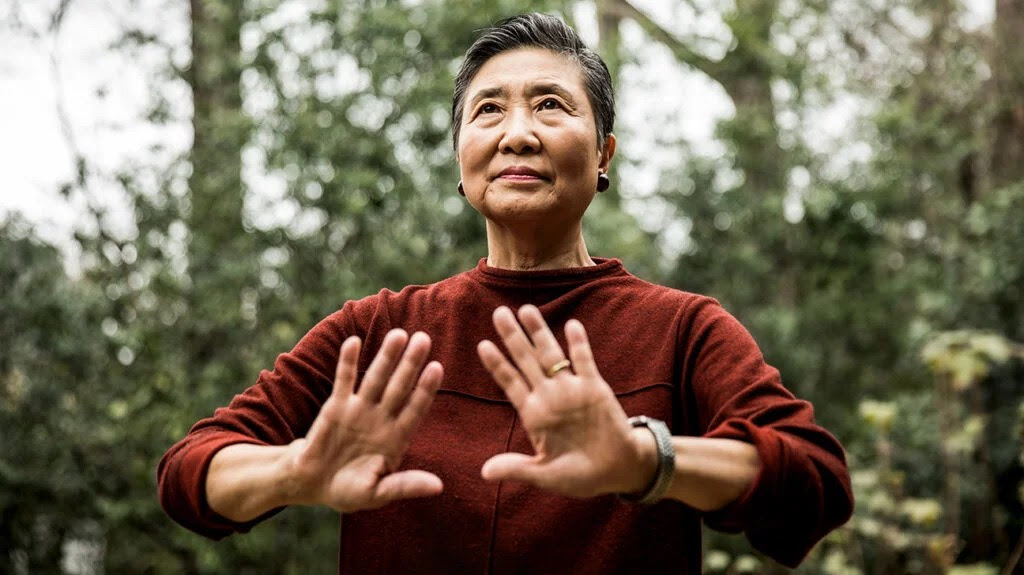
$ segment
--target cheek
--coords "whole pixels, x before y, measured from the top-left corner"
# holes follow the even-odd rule
[[[594,142],[585,138],[574,138],[558,148],[557,160],[561,173],[568,176],[580,177],[592,172],[595,179],[598,169],[599,161]]]
[[[461,134],[458,152],[458,160],[461,172],[465,178],[483,175],[480,172],[486,168],[489,158],[485,148],[478,138],[463,139]]]

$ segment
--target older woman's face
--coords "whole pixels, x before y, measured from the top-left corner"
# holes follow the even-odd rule
[[[518,219],[535,221],[539,219],[565,223],[580,219],[595,194],[598,171],[606,168],[614,151],[614,138],[610,135],[602,151],[597,146],[595,120],[578,64],[561,55],[540,48],[523,48],[497,54],[483,65],[468,86],[457,153],[466,196],[474,207],[490,220],[512,223]]]

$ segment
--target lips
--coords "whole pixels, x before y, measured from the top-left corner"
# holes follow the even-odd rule
[[[546,179],[541,173],[531,168],[523,166],[514,166],[503,169],[498,175],[498,178],[517,181],[523,181],[542,180]]]

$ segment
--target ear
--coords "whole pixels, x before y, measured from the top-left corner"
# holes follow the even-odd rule
[[[608,168],[615,153],[616,147],[616,138],[614,134],[609,134],[605,139],[604,145],[601,154],[601,158],[599,164],[599,168],[603,171],[607,171]]]

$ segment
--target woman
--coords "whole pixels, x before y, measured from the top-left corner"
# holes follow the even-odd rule
[[[646,283],[628,274],[618,260],[591,258],[582,239],[581,220],[594,195],[608,187],[607,171],[615,151],[611,81],[606,66],[557,18],[534,14],[512,18],[485,32],[470,49],[457,79],[453,105],[454,144],[462,176],[459,190],[487,222],[488,254],[475,269],[429,286],[414,286],[349,302],[315,327],[256,384],[193,429],[163,457],[159,471],[161,501],[169,514],[188,528],[215,538],[246,529],[288,504],[328,505],[342,513],[341,572],[493,573],[700,572],[701,520],[718,529],[745,532],[754,546],[786,565],[796,565],[819,539],[850,516],[852,497],[841,445],[814,422],[811,406],[788,393],[745,329],[712,299]]]

